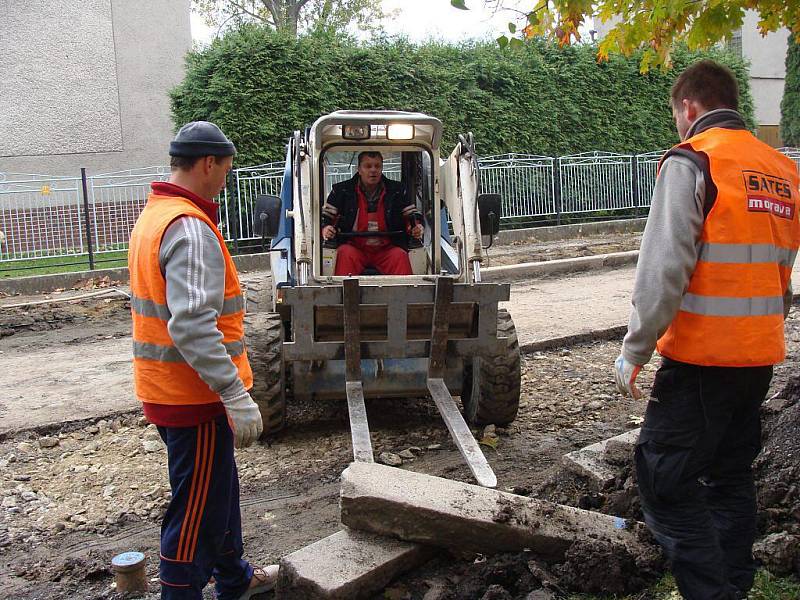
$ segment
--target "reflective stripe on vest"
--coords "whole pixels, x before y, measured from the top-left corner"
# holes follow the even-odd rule
[[[773,297],[758,297],[746,298],[702,296],[686,292],[682,298],[680,310],[694,314],[723,317],[739,317],[777,315],[783,315],[783,296]]]
[[[158,318],[164,320],[168,320],[172,317],[169,309],[166,305],[132,295],[130,300],[132,311],[142,316]],[[226,315],[236,313],[244,310],[244,297],[240,294],[230,298],[226,298],[223,303],[222,315]]]
[[[795,261],[798,251],[795,249],[781,248],[771,244],[726,244],[704,243],[699,245],[698,254],[698,260],[720,263],[777,263],[783,266],[791,268]]]
[[[792,161],[758,140],[749,131],[711,128],[687,140],[677,147],[708,156],[710,178],[717,191],[716,201],[706,217],[698,244],[698,259],[677,315],[657,344],[658,351],[664,356],[687,363],[709,366],[758,366],[775,364],[783,360],[785,354],[783,314],[783,300],[800,244],[800,225],[796,211],[800,182],[796,167]]]
[[[244,301],[235,266],[222,237],[214,223],[190,201],[183,198],[151,194],[132,232],[129,253],[129,264],[131,283],[131,308],[133,325],[134,381],[137,397],[144,402],[169,405],[204,404],[219,401],[219,395],[211,389],[185,360],[173,342],[168,330],[168,321],[172,317],[166,301],[166,282],[159,261],[160,244],[167,227],[178,218],[188,216],[200,219],[210,227],[219,241],[225,263],[225,285],[223,307],[216,324],[223,337],[223,344],[246,388],[252,387],[252,372],[248,361],[244,339]]]
[[[186,361],[177,348],[173,346],[166,346],[148,343],[134,341],[133,346],[134,357],[147,360],[176,363],[185,363]],[[245,352],[245,344],[241,341],[236,341],[223,344],[229,356],[233,357],[237,357],[241,355]]]

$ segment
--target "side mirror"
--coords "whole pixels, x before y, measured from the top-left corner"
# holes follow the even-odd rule
[[[500,219],[502,215],[502,206],[500,194],[486,193],[478,195],[477,199],[480,225],[482,235],[494,236],[498,234],[500,227]]]
[[[273,195],[258,195],[255,200],[254,221],[254,230],[255,234],[261,236],[262,240],[266,238],[272,238],[277,235],[279,226],[281,206],[281,199]]]

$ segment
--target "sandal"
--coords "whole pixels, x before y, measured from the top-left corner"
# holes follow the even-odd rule
[[[250,586],[238,600],[248,600],[256,595],[264,593],[274,589],[277,582],[279,569],[279,565],[269,565],[266,567],[254,567],[253,574],[250,582]]]

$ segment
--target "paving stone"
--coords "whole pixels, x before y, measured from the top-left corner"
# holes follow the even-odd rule
[[[418,545],[359,531],[345,529],[284,557],[280,564],[280,574],[275,597],[284,600],[313,600],[317,599],[352,600],[371,597],[384,588],[397,576],[426,562],[433,555],[434,550]]]
[[[604,459],[611,464],[621,466],[627,466],[632,464],[636,445],[637,444],[640,430],[636,429],[614,437],[607,440],[603,452]]]
[[[634,429],[617,436],[590,445],[564,455],[562,462],[566,468],[577,474],[588,478],[598,490],[602,490],[612,483],[621,471],[620,465],[628,464],[626,457],[628,453],[632,454],[640,429]]]

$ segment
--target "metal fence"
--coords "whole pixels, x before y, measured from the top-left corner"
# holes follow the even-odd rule
[[[46,258],[89,260],[90,267],[119,256],[127,247],[131,230],[145,203],[151,182],[167,180],[169,167],[151,167],[118,172],[87,176],[52,176],[36,174],[0,174],[0,271],[6,262],[15,267]],[[510,154],[482,157],[479,161],[482,192],[501,194],[505,227],[527,221],[560,222],[565,215],[612,217],[616,214],[644,213],[649,206],[659,161],[664,150],[636,155],[591,152],[555,158],[523,154]],[[280,194],[284,176],[284,162],[276,162],[233,170],[229,185],[220,196],[220,228],[225,238],[236,245],[256,238],[253,217],[255,198],[261,194]],[[328,164],[326,187],[352,176],[356,167],[351,163]],[[396,178],[400,168],[399,161],[386,160],[385,173]],[[800,148],[780,148],[782,152],[800,165]]]
[[[783,147],[778,149],[779,152],[781,152],[793,160],[800,170],[800,148],[788,147]]]
[[[279,195],[283,182],[285,166],[285,162],[274,162],[255,166],[237,169],[233,170],[234,185],[236,192],[236,202],[233,210],[236,214],[234,225],[238,227],[236,231],[236,242],[256,239],[253,209],[256,197],[263,194]],[[332,188],[333,184],[349,179],[355,174],[356,168],[355,164],[349,163],[331,163],[326,165],[326,193]],[[398,158],[384,161],[384,175],[399,180],[400,170],[400,163]],[[235,239],[232,235],[225,238],[231,241]],[[233,233],[234,229],[229,227],[228,232]]]
[[[227,230],[221,230],[227,240],[246,240],[255,238],[254,217],[255,198],[261,194],[280,195],[284,177],[285,163],[274,162],[250,167],[233,170],[233,178],[236,200],[235,204],[231,207],[227,202],[224,221],[228,224]]]
[[[96,175],[86,178],[87,188],[87,204],[90,210],[91,236],[87,236],[86,247],[99,255],[105,253],[127,249],[130,235],[134,224],[145,204],[150,190],[150,183],[154,181],[166,181],[169,177],[170,171],[168,167],[151,167]]]
[[[506,154],[484,157],[479,160],[481,192],[501,194],[503,219],[530,216],[542,216],[557,215],[558,209],[556,202],[555,169],[555,159],[549,157],[519,154]]]
[[[18,258],[82,253],[85,240],[85,220],[84,209],[81,203],[81,177],[53,177],[35,174],[0,174],[0,260],[12,260]]]

